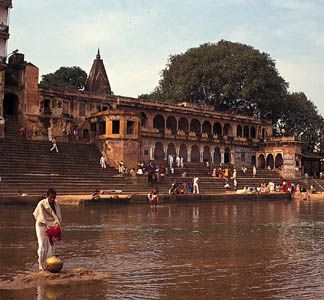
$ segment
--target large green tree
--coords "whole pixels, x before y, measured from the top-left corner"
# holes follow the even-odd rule
[[[75,89],[82,89],[85,87],[85,83],[87,78],[87,73],[79,67],[75,66],[71,67],[62,67],[57,70],[53,73],[45,74],[47,75],[42,75],[42,79],[40,83],[40,84],[50,86],[61,87],[65,87]]]
[[[313,102],[308,99],[304,93],[300,92],[298,93],[292,93],[287,96],[283,107],[281,107],[281,117],[275,125],[277,128],[277,132],[282,135],[295,136],[299,136],[305,143],[306,150],[313,152],[314,151],[320,151],[321,144],[323,146],[324,121],[323,117],[319,113]]]
[[[234,43],[223,40],[215,44],[209,43],[188,50],[184,53],[170,56],[168,64],[161,74],[161,78],[158,87],[148,96],[158,100],[171,102],[186,101],[197,103],[203,103],[213,105],[218,109],[259,116],[276,122],[280,116],[280,109],[287,94],[287,90],[288,84],[279,74],[276,68],[275,63],[268,54],[262,53],[250,46],[238,43]]]

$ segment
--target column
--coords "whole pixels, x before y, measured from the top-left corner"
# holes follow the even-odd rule
[[[224,164],[224,150],[221,150],[221,164]]]
[[[176,147],[176,156],[180,156],[180,153],[179,155],[180,151],[180,147]]]
[[[199,150],[200,154],[200,162],[203,162],[203,150],[201,149]]]
[[[191,150],[189,149],[188,148],[187,153],[188,162],[191,162]]]
[[[164,158],[162,159],[167,159],[168,161],[167,152],[168,147],[166,146],[164,146]]]
[[[155,147],[151,147],[150,150],[150,160],[154,160],[154,151]]]

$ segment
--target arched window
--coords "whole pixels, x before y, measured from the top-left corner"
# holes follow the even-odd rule
[[[250,132],[250,134],[251,138],[256,138],[256,131],[255,127],[251,127]]]
[[[191,120],[190,126],[190,130],[191,132],[195,132],[197,136],[198,135],[201,133],[201,126],[200,122],[196,119],[192,119],[194,120]]]
[[[187,119],[183,118],[182,117],[179,121],[178,125],[178,129],[184,131],[187,135],[189,131],[189,127]]]
[[[237,137],[242,137],[242,127],[243,126],[239,125],[237,127]]]
[[[175,134],[177,130],[177,122],[175,118],[176,117],[170,116],[167,119],[166,124],[166,128],[171,130],[173,134]]]
[[[203,133],[207,133],[209,137],[211,134],[212,130],[211,125],[209,121],[205,121],[202,126],[202,131]]]
[[[160,132],[164,132],[165,130],[165,121],[163,117],[163,116],[158,114],[158,115],[155,116],[153,120],[153,128],[155,128],[159,129]]]
[[[248,126],[244,126],[243,137],[245,138],[249,138],[249,127]]]
[[[223,132],[224,134],[224,136],[232,136],[232,128],[230,124],[226,123],[224,126]]]
[[[220,123],[216,122],[215,124],[214,122],[213,129],[213,134],[217,134],[218,136],[222,136],[222,125]]]
[[[141,112],[141,127],[145,128],[147,127],[148,119],[145,113],[143,112]]]

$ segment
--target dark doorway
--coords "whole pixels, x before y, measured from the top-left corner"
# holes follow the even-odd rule
[[[8,115],[17,116],[18,114],[18,112],[19,100],[17,95],[10,93],[9,93],[4,96],[3,110],[4,108],[4,115]]]

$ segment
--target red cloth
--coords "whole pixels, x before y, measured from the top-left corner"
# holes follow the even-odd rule
[[[61,240],[61,230],[59,225],[57,223],[56,225],[52,227],[48,227],[46,230],[46,233],[49,239],[50,244],[52,245],[54,244],[54,240]]]

